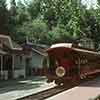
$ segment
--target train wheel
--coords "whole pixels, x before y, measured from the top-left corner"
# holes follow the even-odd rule
[[[62,84],[62,82],[58,80],[55,80],[55,84],[59,86],[63,85]]]
[[[48,79],[47,82],[48,83],[53,82],[53,80]]]

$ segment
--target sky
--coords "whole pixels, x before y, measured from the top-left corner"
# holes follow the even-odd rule
[[[90,8],[92,6],[94,8],[96,8],[97,4],[97,0],[82,0],[82,3],[88,7],[86,8]]]
[[[96,8],[97,4],[97,0],[82,0],[82,3],[88,7],[86,8],[90,8],[91,6],[95,8]],[[8,7],[9,9],[9,4],[10,0],[7,0]],[[23,2],[25,0],[21,0]],[[27,0],[25,1],[29,1],[31,0]],[[15,0],[18,1],[19,1],[19,0]]]
[[[10,1],[12,0],[6,0],[6,1],[8,5],[8,10],[10,7]],[[24,0],[20,0],[21,1],[24,3]],[[15,0],[16,2],[19,1],[19,0]],[[30,1],[28,0],[27,0],[25,1]]]

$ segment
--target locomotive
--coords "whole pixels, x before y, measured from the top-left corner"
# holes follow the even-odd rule
[[[46,70],[46,74],[45,74],[48,80],[48,82],[53,82],[54,80],[56,84],[59,85],[69,83],[70,85],[70,82],[80,82],[81,79],[84,79],[100,73],[100,53],[94,50],[90,50],[90,49],[83,48],[75,44],[71,43],[59,43],[57,44],[53,44],[50,48],[49,47],[46,51],[48,55],[44,61],[44,65]]]

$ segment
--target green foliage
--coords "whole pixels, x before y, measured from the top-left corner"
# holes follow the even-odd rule
[[[80,25],[81,29],[81,33],[83,37],[84,36],[92,39],[95,43],[95,47],[98,48],[98,45],[100,41],[100,22],[99,17],[100,19],[98,9],[90,9],[88,10],[84,9],[84,13],[82,17],[81,18]]]
[[[9,11],[9,13],[6,8],[5,3],[3,3],[3,0],[0,0],[0,8],[1,6],[0,12],[3,16],[0,15],[0,24],[2,28],[0,28],[0,30],[5,30],[6,25],[10,31],[7,30],[7,28],[6,28],[7,32],[11,32],[11,37],[19,43],[23,43],[26,39],[27,36],[31,42],[40,43],[50,44],[58,42],[67,42],[73,38],[82,37],[88,37],[92,39],[96,44],[97,45],[100,41],[100,6],[98,6],[98,9],[94,9],[92,8],[87,10],[81,3],[81,0],[33,0],[29,2],[26,2],[26,0],[24,0],[24,4],[19,0],[16,5],[16,3],[15,0],[11,0],[11,7]],[[98,0],[98,5],[100,4]],[[8,16],[8,12],[9,14],[9,19]],[[4,22],[2,21],[5,20]]]
[[[60,27],[55,27],[53,30],[48,32],[47,40],[48,40],[51,45],[53,41],[54,42],[55,42],[59,40],[60,41],[61,36],[60,38],[61,34],[62,34],[66,31],[63,29],[58,28]]]
[[[26,37],[28,37],[30,41],[34,42],[38,42],[42,41],[42,40],[46,35],[48,31],[48,27],[47,26],[42,20],[36,19],[36,20],[24,22],[22,26],[20,28],[20,24],[16,29],[18,30],[16,30],[17,32],[16,33],[21,37],[22,35],[23,41],[25,41]]]
[[[8,17],[9,19],[9,14],[7,8],[6,7],[6,3],[5,2],[7,1],[3,0],[0,0],[0,33],[7,34],[8,34],[9,30],[8,24],[9,22]]]
[[[32,33],[31,31],[29,37],[32,36],[34,40],[34,42],[38,42],[42,41],[42,39],[46,36],[48,32],[48,28],[46,24],[46,22],[45,24],[42,20],[36,19],[37,20],[33,20],[32,25]]]
[[[28,12],[30,17],[31,17],[32,20],[37,18],[39,16],[40,10],[40,6],[41,0],[33,0],[35,1],[31,1],[30,4],[26,5],[28,6],[27,9]]]
[[[58,23],[66,25],[69,21],[71,18],[73,13],[72,8],[73,8],[73,4],[72,1],[62,0],[52,0],[48,1],[46,0],[42,0],[41,5],[41,13],[43,17],[43,18],[47,23],[49,27],[50,30],[52,30],[52,28],[57,26]]]

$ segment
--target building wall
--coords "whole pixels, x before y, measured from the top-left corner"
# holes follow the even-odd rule
[[[14,55],[14,76],[12,77],[16,78],[21,77],[25,77],[25,56],[21,55]]]
[[[21,55],[15,55],[14,57],[15,61],[14,59],[14,66],[15,64],[14,69],[23,69],[25,66],[25,60],[24,59],[25,57]]]
[[[32,56],[32,58],[31,63],[32,61],[32,66],[30,67],[35,68],[42,68],[42,64],[44,56],[41,55],[33,51]]]

